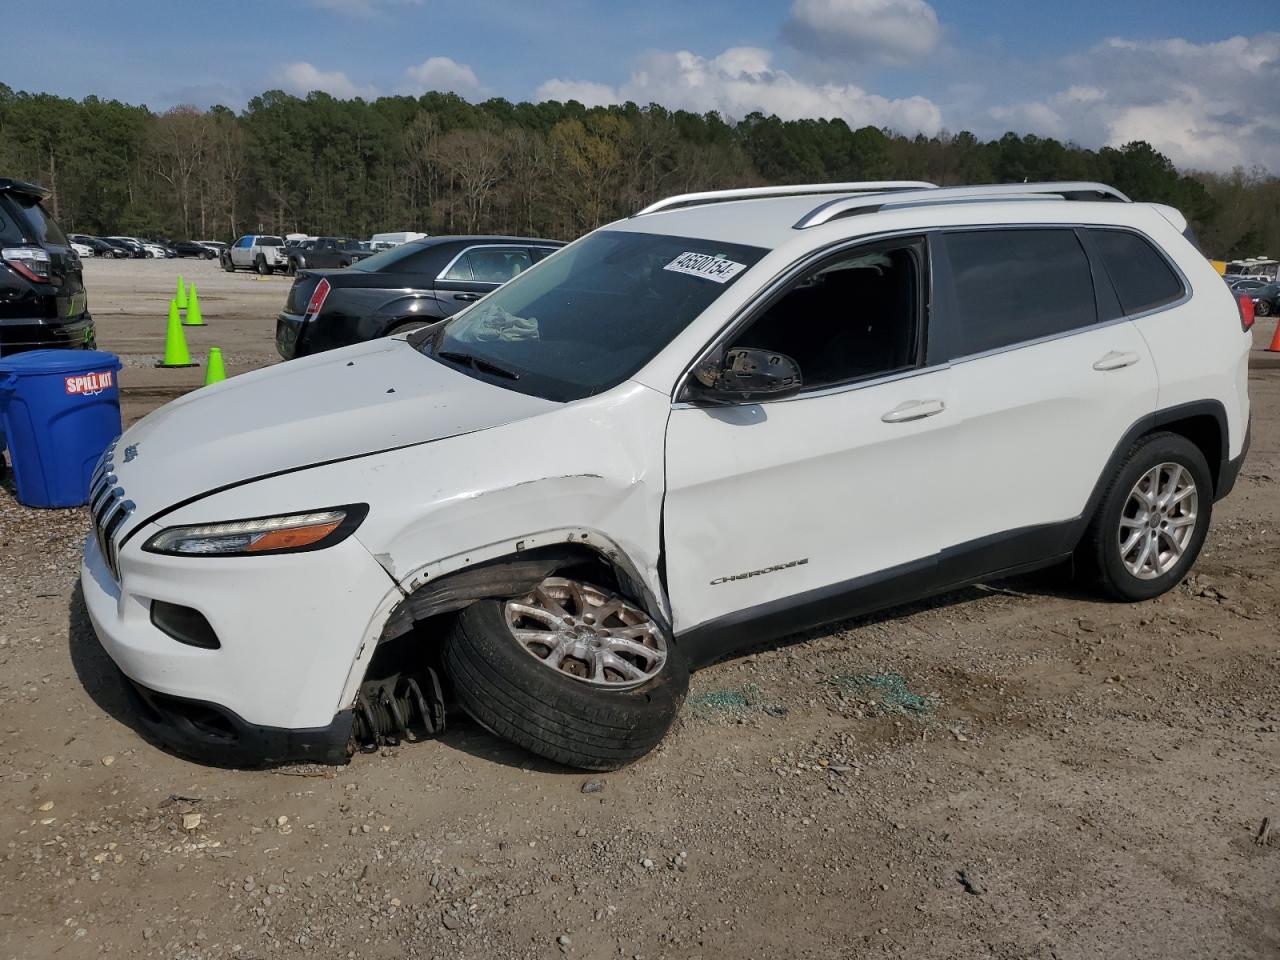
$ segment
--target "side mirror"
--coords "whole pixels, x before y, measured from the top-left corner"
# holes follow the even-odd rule
[[[803,382],[798,364],[789,356],[773,351],[740,346],[726,351],[720,363],[711,358],[695,369],[693,382],[696,386],[696,397],[713,402],[734,402],[747,401],[762,397],[779,397],[799,390]]]

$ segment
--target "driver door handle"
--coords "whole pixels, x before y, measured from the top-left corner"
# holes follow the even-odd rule
[[[898,423],[915,421],[936,415],[943,412],[946,408],[945,403],[937,398],[927,400],[912,400],[904,402],[882,415],[881,420],[886,423]]]
[[[455,293],[453,296],[455,300],[464,301],[474,301],[480,299],[481,294],[475,293]]]
[[[1126,352],[1110,351],[1093,363],[1093,369],[1099,371],[1111,371],[1137,364],[1140,360],[1140,355],[1135,352]]]

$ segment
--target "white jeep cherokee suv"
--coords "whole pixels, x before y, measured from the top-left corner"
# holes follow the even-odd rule
[[[82,578],[90,618],[156,734],[181,752],[235,763],[346,759],[351,748],[439,731],[447,699],[497,734],[564,764],[606,770],[643,755],[662,739],[685,694],[688,669],[817,624],[1070,558],[1110,597],[1143,601],[1174,587],[1198,556],[1215,502],[1232,489],[1248,444],[1247,319],[1173,209],[1131,201],[1105,185],[1070,183],[940,189],[900,182],[732,191],[672,198],[583,237],[450,319],[419,331],[253,372],[178,399],[130,428],[106,454],[96,474]]]

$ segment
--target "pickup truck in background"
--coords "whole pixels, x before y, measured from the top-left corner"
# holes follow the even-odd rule
[[[343,268],[373,255],[373,250],[358,240],[334,237],[318,237],[305,240],[287,247],[287,272],[294,276],[298,270],[309,268]]]
[[[287,265],[284,239],[278,236],[268,235],[247,235],[241,237],[221,254],[220,260],[224,271],[231,272],[240,269],[253,268],[258,274],[267,275],[273,273],[275,269],[284,269]]]

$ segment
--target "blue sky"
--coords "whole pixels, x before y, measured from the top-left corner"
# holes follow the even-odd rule
[[[911,132],[970,129],[990,137],[1009,129],[1075,140],[1089,146],[1149,138],[1182,165],[1218,169],[1262,164],[1280,173],[1280,23],[1276,0],[1225,2],[1037,2],[932,0],[682,0],[647,0],[643,4],[581,0],[225,0],[219,4],[202,0],[63,0],[64,21],[32,42],[8,43],[0,80],[12,87],[79,97],[94,94],[165,109],[179,103],[243,105],[257,92],[276,87],[299,93],[320,88],[339,96],[366,96],[448,87],[473,100],[496,94],[513,100],[573,97],[591,103],[629,99],[740,116],[757,108],[785,116],[837,116]]]

